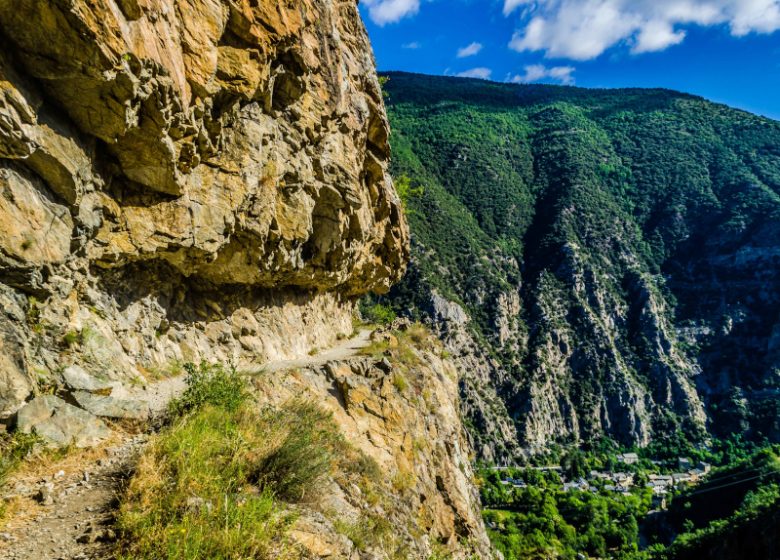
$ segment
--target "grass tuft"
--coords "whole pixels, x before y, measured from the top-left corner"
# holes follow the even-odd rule
[[[0,437],[0,488],[6,483],[9,477],[23,462],[26,457],[40,440],[35,434],[26,434],[19,432],[15,432],[12,434]]]
[[[277,496],[289,501],[301,501],[309,495],[317,494],[317,485],[330,473],[333,462],[344,454],[346,444],[332,419],[331,414],[310,403],[303,401],[292,401],[275,417],[276,429],[285,433],[280,445],[257,463],[253,478],[261,487],[272,490]]]
[[[0,436],[0,490],[4,487],[8,481],[9,477],[22,466],[26,458],[33,450],[36,444],[40,441],[38,437],[33,434],[24,434],[20,432],[16,432],[12,434]],[[7,509],[6,501],[0,500],[0,522],[6,517]]]

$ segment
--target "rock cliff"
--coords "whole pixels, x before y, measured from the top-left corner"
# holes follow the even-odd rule
[[[62,368],[77,363],[93,374],[126,381],[156,373],[180,361],[223,360],[241,364],[304,354],[313,347],[326,347],[340,333],[351,332],[352,300],[367,291],[385,291],[402,275],[408,255],[408,232],[388,173],[388,125],[369,43],[354,0],[262,2],[246,0],[48,0],[37,2],[0,1],[0,303],[0,418],[8,416],[41,387],[57,385]]]
[[[331,361],[322,366],[295,368],[282,373],[261,375],[254,383],[262,402],[274,408],[298,398],[315,402],[332,415],[345,438],[377,468],[365,470],[361,478],[338,473],[326,483],[317,502],[299,508],[300,517],[290,536],[314,558],[386,559],[401,558],[448,558],[455,559],[492,558],[491,548],[484,528],[471,464],[473,455],[461,423],[458,402],[459,372],[438,340],[422,326],[399,322],[396,329],[375,332],[373,342],[360,356],[344,361]]]
[[[38,2],[0,1],[0,430],[11,424],[21,431],[48,429],[46,439],[62,443],[78,431],[80,446],[104,439],[106,426],[94,417],[144,419],[150,411],[115,396],[128,393],[132,384],[179,373],[184,362],[224,362],[243,369],[305,356],[353,333],[354,302],[366,292],[386,292],[404,273],[409,255],[409,231],[389,174],[389,129],[369,43],[354,0],[257,1],[253,0],[45,0]],[[440,552],[456,558],[490,553],[471,474],[471,453],[458,415],[456,371],[432,349],[411,350],[402,358],[387,344],[388,355],[265,375],[255,387],[269,406],[306,394],[328,409],[349,441],[379,465],[375,497],[339,480],[330,481],[321,509],[302,510],[293,537],[314,558],[426,558]],[[379,521],[388,531],[369,531],[365,539],[348,538],[351,529]]]

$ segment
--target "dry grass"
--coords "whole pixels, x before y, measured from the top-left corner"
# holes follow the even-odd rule
[[[162,365],[153,365],[146,367],[137,364],[138,375],[134,380],[134,384],[142,385],[159,381],[173,377],[177,377],[185,373],[184,364],[178,361],[173,361]]]
[[[296,399],[276,409],[260,408],[254,400],[233,371],[208,365],[192,372],[190,390],[170,409],[177,415],[172,425],[153,440],[140,462],[121,505],[119,523],[122,535],[119,558],[139,560],[251,559],[255,560],[300,558],[300,549],[289,541],[288,534],[296,518],[288,504],[315,503],[325,480],[351,463],[361,468],[351,447],[343,440],[331,416],[312,403]]]

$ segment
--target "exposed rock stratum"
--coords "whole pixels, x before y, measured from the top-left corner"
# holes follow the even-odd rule
[[[56,383],[63,368],[77,363],[92,374],[125,381],[179,361],[218,360],[246,363],[297,356],[332,343],[337,334],[351,332],[350,315],[354,298],[368,291],[385,291],[403,273],[408,255],[408,232],[387,168],[389,156],[388,127],[370,46],[354,0],[333,1],[167,0],[0,0],[0,302],[0,418],[11,414],[43,384]]]

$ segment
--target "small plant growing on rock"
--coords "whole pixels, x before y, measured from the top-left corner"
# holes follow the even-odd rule
[[[393,378],[393,384],[398,391],[402,393],[408,388],[408,381],[404,376],[400,374],[396,374]]]
[[[28,297],[28,304],[26,314],[27,323],[36,334],[41,334],[44,329],[44,324],[41,317],[41,302],[33,296]]]
[[[395,491],[400,493],[414,488],[417,481],[414,473],[409,470],[403,469],[399,469],[393,477],[392,480],[392,485]]]
[[[66,348],[71,348],[79,344],[81,341],[80,333],[74,330],[70,330],[65,333],[62,338],[62,342]]]
[[[187,375],[187,388],[182,396],[170,403],[169,410],[173,416],[179,417],[208,404],[224,408],[231,412],[236,410],[250,397],[245,383],[233,366],[227,367],[220,364],[212,364],[202,363],[197,366],[191,363],[186,363],[183,367]]]

